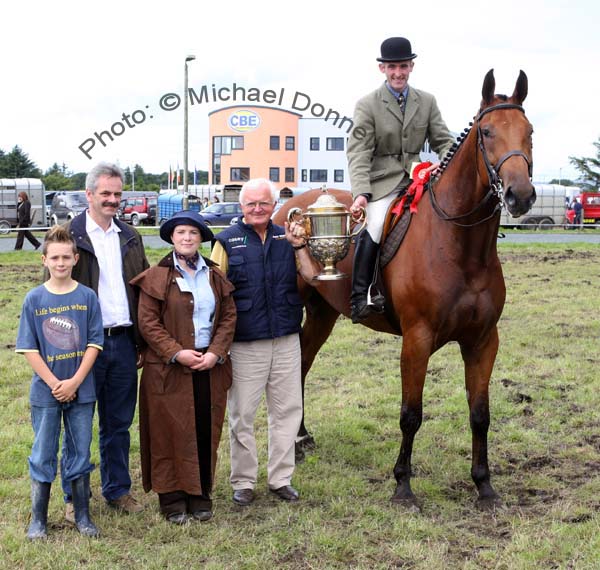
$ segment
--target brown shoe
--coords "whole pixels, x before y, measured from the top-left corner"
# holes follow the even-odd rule
[[[126,513],[130,514],[142,512],[145,508],[130,494],[126,494],[116,499],[107,501],[108,506]]]
[[[64,517],[66,521],[67,522],[74,525],[75,523],[75,514],[74,507],[72,502],[67,502],[66,504],[65,513],[65,517]]]
[[[299,492],[290,485],[286,485],[276,489],[270,488],[270,492],[277,496],[281,500],[290,502],[294,502],[299,500]]]
[[[240,506],[248,506],[254,501],[255,497],[253,489],[248,488],[244,489],[234,490],[232,501],[236,504]]]

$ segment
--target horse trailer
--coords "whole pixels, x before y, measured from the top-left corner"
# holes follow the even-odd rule
[[[525,214],[516,218],[511,216],[504,207],[502,211],[500,225],[504,227],[515,227],[521,229],[549,229],[554,226],[561,227],[568,223],[566,217],[566,213],[571,197],[580,193],[580,189],[576,187],[550,184],[534,184],[537,198],[531,209]]]
[[[31,203],[31,228],[35,229],[36,227],[47,228],[46,210],[45,189],[42,180],[30,178],[19,178],[17,179],[0,179],[0,234],[6,234],[13,227],[17,226],[17,214],[18,194],[21,192],[26,192]]]

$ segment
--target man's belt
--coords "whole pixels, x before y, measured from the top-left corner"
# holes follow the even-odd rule
[[[110,337],[119,335],[127,332],[132,328],[129,326],[114,326],[116,327],[112,327],[104,328],[104,336],[106,337]]]

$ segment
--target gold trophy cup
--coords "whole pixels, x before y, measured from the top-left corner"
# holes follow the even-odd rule
[[[357,221],[362,225],[355,231],[351,232],[351,222],[352,214],[331,194],[323,186],[322,193],[314,203],[307,207],[307,211],[303,213],[300,208],[292,208],[288,213],[288,222],[296,221],[303,224],[307,234],[307,244],[312,256],[324,266],[321,273],[313,278],[316,280],[338,280],[348,277],[334,266],[347,255],[352,237],[356,236],[366,226],[366,213],[363,209]]]

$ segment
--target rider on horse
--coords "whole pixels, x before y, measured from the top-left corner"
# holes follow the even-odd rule
[[[383,295],[371,295],[370,290],[376,276],[374,276],[386,212],[393,199],[410,185],[411,166],[420,160],[419,155],[427,139],[433,151],[442,157],[450,148],[455,141],[443,120],[433,95],[408,86],[408,81],[416,56],[412,51],[410,42],[406,38],[394,37],[385,40],[381,45],[381,57],[377,58],[380,71],[386,75],[386,81],[382,86],[358,101],[354,115],[354,128],[348,144],[347,153],[352,192],[354,200],[351,211],[358,212],[362,207],[367,209],[368,229],[360,233],[355,246],[351,301],[352,321],[357,323],[365,319],[373,312],[383,312]],[[427,170],[435,170],[439,165],[435,164]]]

